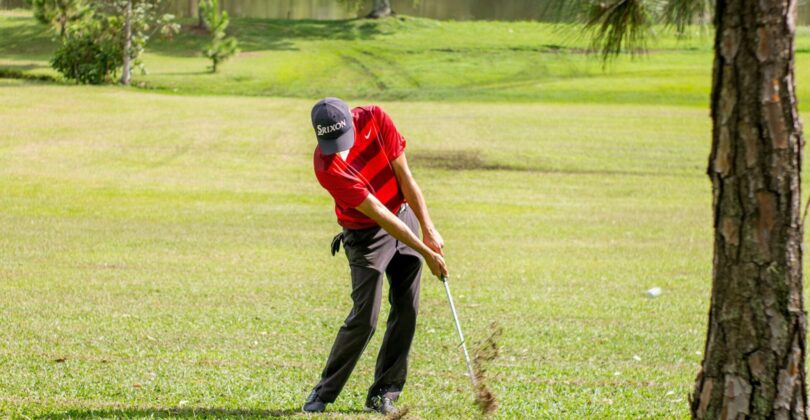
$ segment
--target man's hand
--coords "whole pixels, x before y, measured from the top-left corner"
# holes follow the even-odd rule
[[[444,256],[443,250],[444,244],[443,238],[435,228],[431,227],[430,228],[423,230],[423,242],[433,251],[443,256]]]
[[[397,239],[418,252],[425,260],[433,275],[439,277],[448,275],[447,267],[442,255],[433,250],[425,243],[419,240],[418,236],[412,232],[408,226],[380,202],[373,194],[369,194],[366,199],[357,206],[357,210],[364,214],[376,222],[387,232]],[[442,237],[438,236],[438,243],[434,237],[434,242],[442,245],[441,238]]]
[[[448,275],[447,267],[445,262],[443,256],[436,252],[430,251],[429,255],[425,255],[425,261],[433,275],[440,278]]]

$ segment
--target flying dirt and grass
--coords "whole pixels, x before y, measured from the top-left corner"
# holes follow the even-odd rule
[[[544,45],[563,45],[558,32],[534,23],[451,23],[409,18],[382,22],[292,22],[233,19],[244,52],[214,75],[206,74],[206,59],[193,55],[204,38],[186,33],[172,43],[157,43],[145,58],[150,75],[135,75],[133,88],[73,86],[65,83],[0,78],[0,367],[0,416],[59,418],[118,417],[293,417],[318,377],[336,326],[351,308],[344,257],[329,255],[330,241],[337,231],[332,200],[312,176],[313,139],[308,113],[317,96],[344,96],[350,104],[380,103],[408,139],[407,155],[444,237],[455,302],[469,343],[486,342],[493,321],[503,329],[497,341],[498,357],[486,363],[486,385],[497,398],[496,418],[683,418],[702,354],[711,278],[711,196],[705,170],[709,148],[708,90],[711,65],[710,36],[677,43],[664,36],[652,54],[636,61],[622,58],[603,73],[599,62],[577,52]],[[400,402],[409,418],[478,417],[440,280],[425,278],[408,382]],[[22,12],[0,14],[0,72],[17,76],[56,76],[47,66],[51,36]],[[361,412],[374,367],[374,354],[367,351],[339,399],[326,412],[333,417],[378,418]],[[323,29],[344,27],[347,49],[335,54],[339,40],[319,35]],[[799,50],[799,100],[806,91],[808,53]],[[338,70],[333,82],[321,74],[330,65]],[[810,37],[803,28],[798,46],[810,45]],[[659,297],[644,296],[653,286],[662,288]],[[367,348],[379,348],[380,329]]]

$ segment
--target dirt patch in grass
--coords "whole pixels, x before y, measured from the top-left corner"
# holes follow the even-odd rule
[[[479,150],[467,150],[461,149],[459,150],[425,151],[421,151],[409,153],[408,157],[410,162],[417,166],[432,168],[455,170],[514,170],[514,168],[498,164],[494,164],[485,162]]]
[[[496,171],[509,171],[550,174],[587,175],[643,176],[671,176],[672,174],[665,172],[635,170],[629,170],[575,168],[554,168],[528,165],[524,164],[508,164],[488,162],[482,157],[481,151],[473,149],[454,149],[452,150],[428,150],[408,152],[409,163],[415,167],[442,169],[460,171],[473,170]],[[519,162],[520,158],[515,156],[514,160]]]
[[[487,371],[488,367],[497,357],[499,353],[498,342],[503,332],[502,328],[494,321],[490,327],[490,333],[488,337],[476,347],[475,354],[473,361],[475,378],[476,378],[476,403],[484,416],[487,417],[494,415],[498,407],[498,400],[489,388]]]
[[[545,169],[514,165],[510,165],[499,163],[487,162],[482,155],[481,150],[469,149],[455,149],[453,150],[434,150],[409,152],[408,159],[412,165],[422,167],[462,171],[467,170],[506,171],[545,172],[553,172]]]
[[[408,406],[404,406],[396,412],[390,414],[385,417],[385,420],[398,420],[402,419],[406,417],[410,411],[410,407]]]

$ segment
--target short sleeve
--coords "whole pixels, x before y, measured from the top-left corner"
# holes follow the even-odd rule
[[[375,106],[374,113],[375,121],[380,131],[380,136],[386,156],[387,156],[389,161],[393,161],[401,155],[405,149],[406,145],[406,140],[399,132],[388,114],[384,112],[381,108]]]
[[[327,172],[318,172],[316,175],[320,183],[332,196],[339,207],[346,208],[355,208],[361,204],[370,193],[366,186],[360,181],[345,175],[335,174]]]

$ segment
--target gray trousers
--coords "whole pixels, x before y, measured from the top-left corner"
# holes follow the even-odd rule
[[[376,363],[374,383],[369,389],[368,398],[384,395],[395,400],[403,389],[407,373],[407,360],[415,330],[418,308],[422,259],[417,252],[403,244],[379,227],[359,230],[343,230],[344,249],[351,269],[353,307],[337,335],[319,382],[314,389],[324,402],[333,402],[341,391],[375,330],[380,309],[383,284],[383,274],[388,277],[390,310],[385,333]],[[417,236],[419,228],[418,221],[410,208],[406,207],[397,215]]]

